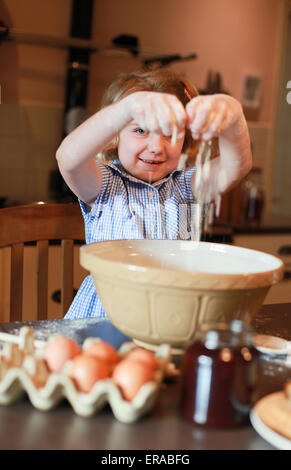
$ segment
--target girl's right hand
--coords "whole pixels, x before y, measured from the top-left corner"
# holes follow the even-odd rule
[[[180,101],[175,95],[163,93],[155,92],[140,91],[129,95],[118,103],[124,107],[124,111],[128,114],[128,121],[132,120],[137,123],[137,125],[144,129],[154,133],[161,133],[166,136],[170,136],[175,132],[179,135],[180,133],[184,133],[187,117],[185,109]]]

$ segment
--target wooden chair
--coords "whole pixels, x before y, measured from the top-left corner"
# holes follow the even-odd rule
[[[10,308],[9,321],[23,321],[22,311],[23,289],[23,273],[24,245],[30,242],[36,242],[37,258],[36,276],[37,280],[37,320],[48,319],[48,256],[50,240],[58,240],[61,244],[61,309],[64,316],[73,299],[73,249],[74,241],[84,242],[85,238],[81,212],[78,204],[34,204],[0,209],[0,248],[11,247],[10,301]]]

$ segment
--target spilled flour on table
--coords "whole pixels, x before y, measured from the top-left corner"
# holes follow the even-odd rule
[[[10,334],[18,335],[21,329],[24,325],[30,327],[34,330],[34,334],[36,339],[44,341],[47,341],[51,335],[64,335],[73,339],[77,341],[82,335],[82,330],[87,329],[92,325],[93,327],[97,323],[102,321],[102,319],[94,318],[90,319],[73,319],[75,320],[67,319],[44,320],[37,323],[33,322],[14,322],[14,329],[9,327],[9,331],[6,331]],[[5,323],[1,325],[3,331],[5,331]]]

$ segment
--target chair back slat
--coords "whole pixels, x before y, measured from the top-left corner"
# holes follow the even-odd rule
[[[62,276],[61,284],[62,282],[61,301],[61,306],[62,312],[64,315],[67,311],[73,299],[73,258],[74,254],[73,249],[73,240],[66,240],[62,240],[61,248],[62,250],[61,262],[62,262],[61,270]]]
[[[11,264],[10,287],[10,313],[11,321],[21,321],[22,317],[23,286],[23,277],[24,243],[18,243],[11,246]]]
[[[48,289],[48,240],[41,240],[37,242],[37,320],[43,320],[47,318]]]

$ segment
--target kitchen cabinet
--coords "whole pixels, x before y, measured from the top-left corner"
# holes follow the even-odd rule
[[[284,262],[285,270],[284,279],[276,285],[272,286],[267,295],[264,302],[265,304],[282,303],[291,302],[291,228],[290,232],[282,233],[265,233],[258,231],[254,233],[234,233],[233,238],[233,245],[265,252],[278,257]]]

